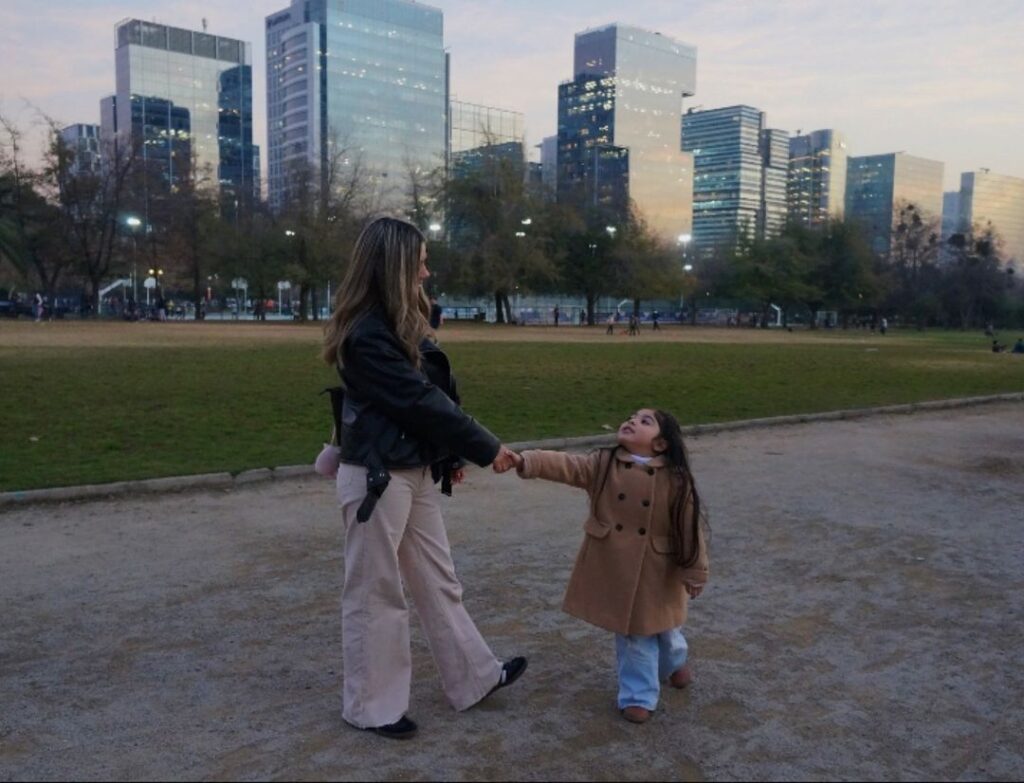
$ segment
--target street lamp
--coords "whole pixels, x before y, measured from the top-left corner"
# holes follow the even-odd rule
[[[134,216],[128,216],[125,221],[127,225],[131,230],[133,246],[132,273],[132,279],[133,301],[137,303],[137,237],[136,230],[142,225],[142,221],[138,218]]]
[[[522,238],[526,237],[526,233],[522,231],[518,231],[514,233],[517,238]]]
[[[155,288],[161,287],[161,280],[165,270],[158,268],[151,268],[148,270],[149,276],[144,282],[144,287],[146,288],[147,298],[147,306],[150,306],[150,291]]]
[[[288,237],[292,237],[296,236],[296,232],[292,230],[286,230],[284,234]]]
[[[607,226],[606,229],[607,232],[612,239],[616,236],[617,228],[613,226]]]
[[[532,218],[527,217],[521,221],[521,225],[528,226],[532,225]]]
[[[693,270],[693,265],[687,262],[687,251],[688,245],[692,238],[691,234],[685,233],[677,236],[677,243],[682,249],[683,272],[689,275]],[[696,308],[694,303],[693,311],[691,314],[691,323],[695,325],[696,319]],[[681,310],[684,305],[685,299],[685,290],[681,298]]]
[[[442,226],[437,222],[433,222],[427,227],[431,234],[431,239],[436,242],[438,233],[442,230]]]

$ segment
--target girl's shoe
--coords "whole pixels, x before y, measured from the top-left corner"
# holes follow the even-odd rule
[[[672,687],[679,689],[685,688],[694,681],[693,675],[688,665],[684,665],[670,676],[669,681]]]
[[[633,723],[641,724],[647,722],[651,715],[651,711],[639,706],[630,706],[625,708],[621,712],[623,718]]]

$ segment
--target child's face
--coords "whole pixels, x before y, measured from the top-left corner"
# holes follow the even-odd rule
[[[660,434],[660,426],[652,409],[640,409],[619,426],[617,436],[618,444],[632,453],[641,456],[654,456],[662,452],[667,448],[667,444]]]

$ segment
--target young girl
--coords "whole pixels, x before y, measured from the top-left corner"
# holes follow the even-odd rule
[[[619,427],[616,447],[581,456],[537,449],[512,457],[522,478],[540,478],[586,489],[591,499],[590,513],[584,525],[585,535],[566,593],[563,608],[567,613],[615,633],[619,682],[618,705],[624,718],[635,723],[646,722],[657,705],[661,680],[679,689],[693,681],[687,660],[687,643],[680,629],[686,618],[688,598],[699,597],[708,578],[706,544],[701,522],[701,503],[689,466],[678,422],[669,412],[641,408]],[[501,473],[509,468],[502,462],[493,468]]]

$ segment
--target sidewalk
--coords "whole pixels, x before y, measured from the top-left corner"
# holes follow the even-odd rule
[[[428,651],[414,621],[413,717],[422,725],[419,738],[401,745],[357,732],[340,721],[340,629],[341,541],[330,481],[307,479],[265,483],[243,488],[14,509],[0,516],[0,780],[51,779],[515,779],[1018,779],[1024,775],[1024,670],[1019,664],[1024,635],[1024,404],[727,433],[690,439],[694,467],[712,514],[712,583],[691,609],[688,631],[697,681],[689,691],[665,693],[659,714],[646,726],[629,725],[616,714],[612,637],[562,614],[558,607],[580,538],[585,497],[568,488],[475,470],[445,507],[453,548],[471,612],[498,655],[527,654],[531,668],[520,682],[470,712],[455,715],[444,701]]]

